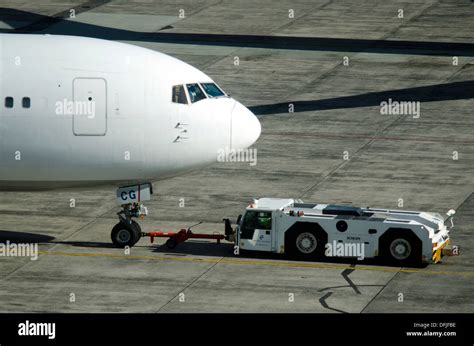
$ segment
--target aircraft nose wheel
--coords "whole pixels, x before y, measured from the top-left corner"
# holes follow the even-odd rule
[[[120,222],[113,227],[111,234],[111,238],[113,243],[116,247],[123,248],[127,246],[131,247],[137,243],[141,237],[141,227],[137,222],[132,220],[131,224],[123,222]]]
[[[121,211],[117,213],[119,218],[120,222],[115,225],[112,230],[111,235],[111,239],[113,243],[116,247],[123,248],[127,246],[131,247],[137,243],[142,236],[141,227],[136,221],[132,220],[132,218],[144,217],[144,216],[148,215],[148,210],[142,203],[133,203],[123,204]]]

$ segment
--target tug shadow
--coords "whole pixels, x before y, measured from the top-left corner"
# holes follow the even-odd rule
[[[263,260],[290,261],[295,262],[308,263],[308,261],[291,258],[286,255],[265,252],[241,250],[238,255],[234,255],[234,244],[222,243],[218,244],[214,242],[196,241],[188,241],[178,245],[175,249],[170,249],[164,245],[151,245],[152,252],[155,253],[170,256],[178,256],[182,257],[191,256],[198,256],[221,257],[246,260],[256,259]],[[346,265],[350,266],[359,265],[378,266],[401,267],[386,262],[381,259],[370,258],[362,260],[358,260],[354,258],[329,257],[331,258],[321,258],[309,263],[321,263],[329,265]],[[417,268],[426,268],[428,264],[423,264],[416,266],[411,266]]]
[[[238,255],[234,254],[234,245],[230,243],[224,242],[219,243],[206,241],[188,241],[181,243],[174,249],[170,249],[164,244],[149,244],[147,240],[143,238],[136,246],[137,248],[148,249],[153,253],[168,256],[177,256],[181,257],[192,256],[233,258],[237,260],[250,260],[254,259],[263,260],[290,261],[295,262],[308,263],[307,260],[300,260],[279,254],[264,252],[240,250]],[[54,237],[43,234],[24,232],[0,230],[0,243],[4,244],[8,241],[11,243],[21,243],[56,244],[66,245],[76,247],[104,249],[118,249],[110,242],[78,241],[57,241]],[[380,259],[370,259],[358,260],[354,258],[342,258],[333,257],[329,258],[321,258],[310,263],[318,263],[354,266],[354,265],[387,266],[399,267],[389,263],[385,263]],[[429,264],[424,264],[415,267],[418,268],[424,268]]]

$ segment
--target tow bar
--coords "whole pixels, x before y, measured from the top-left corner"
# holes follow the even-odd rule
[[[220,244],[220,241],[227,238],[221,234],[206,234],[192,233],[191,228],[199,225],[203,222],[200,222],[192,226],[188,227],[188,229],[182,229],[178,232],[166,232],[156,231],[152,232],[142,233],[142,236],[146,236],[150,238],[151,243],[153,243],[155,237],[160,237],[169,238],[165,244],[169,249],[173,249],[179,244],[184,242],[189,239],[213,239],[217,240],[217,244]]]

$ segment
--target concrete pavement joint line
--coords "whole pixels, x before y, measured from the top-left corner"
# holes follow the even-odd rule
[[[192,285],[200,279],[206,274],[212,270],[223,258],[223,257],[218,261],[217,261],[201,274],[199,275],[193,280],[188,284],[174,296],[166,303],[159,308],[156,312],[157,313],[159,312],[168,305],[174,300],[182,293]]]
[[[402,115],[396,118],[386,126],[381,129],[374,134],[371,139],[370,139],[350,156],[350,158],[337,165],[334,169],[330,170],[320,181],[311,186],[300,196],[298,198],[302,198],[309,192],[313,191],[323,183],[327,181],[334,173],[344,166],[354,158],[359,153],[372,144],[378,136],[405,117],[405,115]],[[405,24],[409,22],[413,19],[419,16],[427,9],[435,5],[433,4],[421,10],[419,14],[412,17],[380,38],[378,40],[385,40],[396,32]],[[328,74],[335,70],[338,66],[342,65],[342,61],[341,63],[332,68],[322,75],[314,81],[318,80],[322,77],[325,78]],[[352,54],[351,58],[352,57],[364,52],[360,52]],[[306,84],[307,85],[311,84],[311,82]]]
[[[196,15],[213,6],[216,6],[222,3],[224,1],[222,0],[219,1],[215,3],[210,3],[209,5],[205,6],[204,6],[196,11],[189,14],[190,15],[186,14],[185,17],[185,18],[180,19],[176,22],[174,23],[176,24],[180,22],[183,22]],[[158,30],[157,32],[159,32]],[[176,26],[175,27],[176,29]]]
[[[308,193],[317,189],[320,185],[324,183],[337,171],[353,160],[353,159],[358,157],[359,154],[369,147],[379,138],[382,133],[387,131],[391,127],[400,121],[404,119],[406,115],[400,115],[380,130],[375,132],[371,139],[369,140],[351,155],[348,160],[344,160],[327,173],[321,180],[317,182],[309,188],[298,197],[300,199],[304,197]],[[446,82],[451,80],[455,76],[459,73],[460,69],[459,67],[454,73],[444,80]],[[435,90],[431,90],[428,95],[436,91]]]
[[[312,14],[316,11],[318,11],[326,7],[330,4],[332,4],[333,0],[329,0],[324,3],[311,8],[305,11],[302,15],[294,17],[291,21],[276,28],[271,32],[280,31],[284,28],[286,28],[292,25],[297,21],[302,20],[303,18],[308,16]]]
[[[334,173],[344,166],[354,158],[360,152],[371,145],[375,140],[381,134],[405,117],[405,115],[400,115],[380,130],[375,132],[372,136],[368,138],[368,141],[361,146],[352,154],[348,160],[344,160],[327,173],[322,179],[311,186],[297,198],[301,199],[308,193],[314,190],[329,179]],[[342,62],[341,62],[314,80],[318,80],[326,78],[326,77],[340,66],[342,66]],[[351,55],[354,56],[360,53],[358,53]],[[308,85],[312,83],[312,82],[306,84]]]
[[[202,12],[210,7],[219,5],[224,1],[222,0],[219,1],[215,3],[212,3],[206,6],[204,6],[195,12],[192,13],[188,15],[186,13],[185,18],[179,19],[175,22],[170,25],[174,26],[170,29],[176,29],[178,25],[177,26],[178,23],[183,22],[187,20],[193,16]],[[155,33],[160,33],[166,26],[155,31]],[[215,63],[211,63],[207,66],[211,66]],[[215,62],[222,60],[223,59],[219,59]],[[146,36],[145,34],[141,37]]]
[[[346,134],[341,134],[309,133],[283,132],[274,132],[268,133],[268,132],[264,134],[267,136],[274,136],[283,137],[281,136],[292,137],[297,135],[301,138],[334,139],[334,140],[349,139],[359,139],[361,140],[368,139],[372,136],[369,134],[362,134],[358,135]],[[380,137],[376,138],[376,141],[405,141],[417,143],[445,143],[467,145],[474,145],[474,140],[460,140],[445,138],[430,138],[421,136],[415,137],[397,137],[392,136],[388,137]]]
[[[392,30],[388,32],[384,35],[377,40],[385,40],[392,35],[397,31],[405,24],[418,17],[427,9],[435,5],[433,4],[421,10],[421,12],[417,15],[415,15],[400,24]],[[319,80],[320,81],[326,78],[330,74],[334,71],[340,66],[344,66],[341,61],[334,66],[329,69],[325,72],[314,79],[303,85],[302,90],[306,89],[308,85],[310,85]],[[355,52],[349,56],[349,54],[345,55],[350,59],[362,53],[366,53],[368,50],[363,51],[359,52]],[[290,97],[297,96],[300,92],[295,92],[286,96]],[[325,7],[328,4],[324,4],[321,8]],[[287,102],[291,104],[291,101]]]
[[[350,155],[349,159],[345,160],[338,164],[325,175],[322,179],[311,186],[297,198],[301,199],[310,192],[314,191],[321,185],[331,178],[334,173],[357,157],[358,154],[363,151],[371,145],[376,139],[382,133],[394,125],[400,120],[405,117],[405,115],[401,115],[395,119],[373,135],[371,139],[370,139]]]
[[[117,207],[114,207],[109,210],[98,217],[93,219],[85,224],[75,231],[64,239],[61,241],[66,241],[84,229],[84,228],[97,221],[97,219],[101,218]],[[28,261],[3,277],[0,280],[1,281],[13,275],[17,272],[25,267],[29,264],[36,262],[37,261]],[[50,250],[51,250],[60,245],[61,245],[61,243],[57,243],[51,247]],[[42,252],[38,252],[39,255]]]
[[[232,50],[229,54],[221,56],[220,56],[215,60],[208,63],[203,64],[202,66],[202,70],[204,71],[209,69],[213,66],[226,59],[231,58],[236,55],[236,52],[241,48],[237,48],[233,50]],[[228,96],[231,96],[229,93]],[[176,56],[177,58],[179,57],[177,56]]]
[[[474,193],[472,192],[468,192],[467,196],[463,199],[462,198],[461,202],[453,209],[457,211],[458,209],[462,207],[463,204],[467,202],[467,201],[471,196]]]
[[[109,210],[105,212],[101,215],[95,218],[88,222],[84,225],[80,227],[75,231],[73,232],[68,236],[62,240],[60,241],[63,242],[68,240],[81,231],[86,227],[97,221],[99,219],[105,218],[105,214],[106,215],[111,212],[115,209],[117,209],[117,206],[113,205],[115,206],[109,209]],[[51,250],[60,245],[62,244],[60,243],[56,243],[58,244],[53,245],[50,250]]]
[[[424,12],[436,6],[439,6],[439,0],[434,2],[430,5],[425,6],[427,7],[421,9],[418,13],[408,18],[400,23],[400,25],[396,27],[382,36],[379,40],[386,40],[391,36],[394,34],[403,27],[413,20],[418,18],[424,14]]]
[[[393,280],[400,272],[396,272],[388,282],[384,285],[383,286],[380,290],[366,305],[360,312],[361,313],[363,313],[366,309],[383,291]]]
[[[40,251],[38,255],[51,256],[84,257],[100,257],[120,259],[131,260],[171,261],[183,261],[200,263],[218,263],[225,264],[248,265],[277,266],[275,267],[293,267],[313,269],[351,269],[369,271],[375,271],[390,272],[415,273],[431,275],[438,275],[474,277],[474,273],[462,272],[430,271],[430,270],[390,268],[376,267],[358,266],[354,268],[349,265],[337,265],[314,263],[291,263],[285,262],[281,263],[264,261],[250,261],[228,260],[222,258],[220,259],[210,259],[190,258],[150,256],[142,255],[120,255],[108,253],[80,253],[58,252]]]
[[[72,7],[51,16],[47,16],[44,18],[37,21],[16,29],[12,32],[27,33],[45,30],[51,26],[63,20],[68,19],[72,10],[74,10],[76,15],[86,12],[106,4],[112,0],[90,0],[79,5]]]

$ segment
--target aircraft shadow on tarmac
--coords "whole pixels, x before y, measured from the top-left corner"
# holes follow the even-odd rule
[[[19,244],[20,243],[25,244],[29,243],[38,244],[60,244],[74,246],[84,247],[107,248],[115,248],[112,243],[94,242],[67,241],[57,241],[55,237],[50,236],[38,233],[33,233],[13,231],[0,230],[0,243],[6,243],[6,241],[13,243]]]
[[[47,16],[10,8],[0,8],[0,20],[10,25],[14,29],[1,29],[0,32],[9,33],[43,33],[80,36],[112,40],[171,43],[176,44],[209,45],[243,47],[301,50],[330,51],[406,54],[438,55],[455,56],[474,56],[474,44],[468,43],[457,43],[413,41],[396,41],[308,37],[237,35],[203,34],[158,32],[139,32],[121,29],[111,28],[79,22],[69,18],[69,9],[53,16]],[[474,81],[463,81],[402,89],[392,90],[318,100],[294,101],[253,106],[248,108],[257,115],[288,113],[288,104],[294,104],[294,112],[298,112],[376,106],[390,98],[396,101],[413,101],[426,102],[467,99],[474,98]],[[76,8],[76,15],[108,2],[104,0],[97,0],[89,5]],[[473,65],[467,65],[462,68],[467,68]]]
[[[393,54],[430,55],[453,56],[474,56],[474,44],[468,43],[433,42],[425,41],[398,41],[381,40],[308,37],[276,36],[219,34],[173,33],[163,31],[173,28],[170,24],[154,32],[142,32],[106,27],[98,25],[83,23],[70,19],[70,9],[66,10],[51,16],[47,16],[26,11],[8,8],[0,8],[0,19],[14,29],[2,29],[1,32],[29,33],[42,33],[85,36],[113,40],[172,43],[181,44],[264,48],[280,49],[326,51],[359,52]],[[89,6],[80,6],[74,9],[77,16],[109,1],[95,1]]]
[[[70,241],[56,241],[50,243],[66,245],[77,247],[98,248],[117,248],[111,243],[100,242],[96,242]]]
[[[196,241],[186,241],[188,242],[180,243],[175,249],[170,249],[163,245],[151,245],[152,252],[155,253],[171,256],[198,256],[221,257],[230,257],[238,259],[251,259],[291,261],[300,261],[298,260],[284,255],[266,252],[240,250],[239,255],[234,255],[234,244],[225,243],[217,244],[216,242]],[[358,260],[354,258],[342,258],[332,257],[318,259],[317,262],[326,263],[356,265],[375,265],[394,266],[379,259],[370,259]],[[416,267],[422,268],[427,266],[427,263]],[[139,243],[138,245],[143,245],[143,243]]]
[[[375,106],[380,106],[381,102],[387,102],[390,97],[393,101],[422,102],[431,102],[451,100],[474,99],[474,81],[463,81],[459,82],[455,82],[402,89],[368,93],[350,96],[331,98],[327,99],[303,101],[293,101],[270,104],[260,105],[248,107],[255,115],[264,115],[282,113],[288,113],[288,109],[289,104],[293,104],[295,112],[315,111],[337,109],[364,107]]]
[[[52,241],[56,238],[49,236],[45,235],[36,233],[21,232],[13,231],[0,230],[0,243],[6,243],[7,240],[11,243],[47,243]]]

